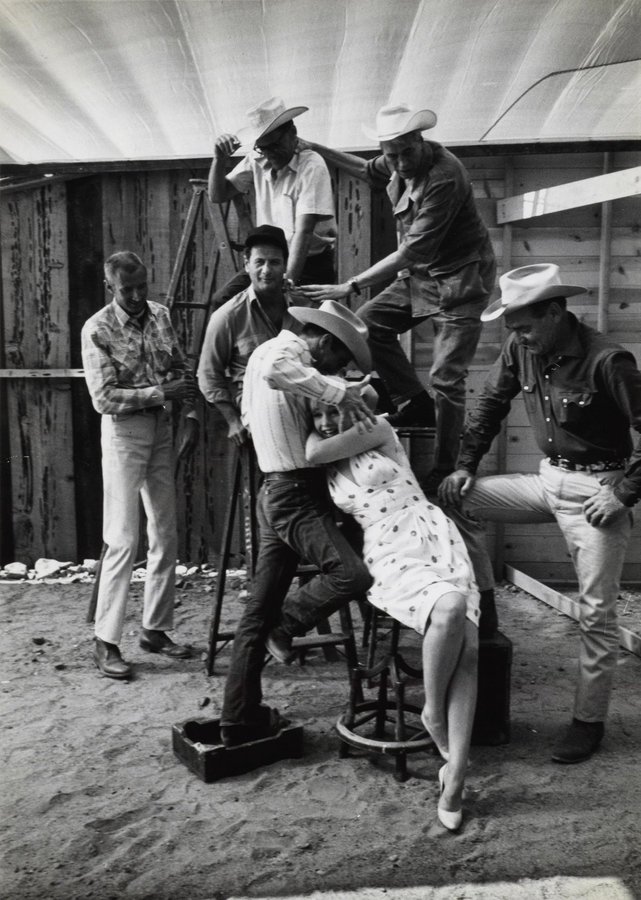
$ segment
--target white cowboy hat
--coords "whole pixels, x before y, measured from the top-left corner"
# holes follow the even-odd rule
[[[404,103],[392,105],[384,105],[378,112],[376,118],[376,129],[371,129],[364,125],[361,126],[364,133],[368,138],[377,142],[391,140],[413,131],[422,131],[430,129],[436,125],[437,117],[435,113],[428,109],[414,110]]]
[[[246,115],[249,121],[249,125],[241,127],[236,134],[242,145],[253,144],[263,137],[308,110],[307,106],[299,106],[286,108],[283,100],[278,97],[273,97],[260,104],[247,110]]]
[[[504,314],[513,312],[540,301],[555,297],[566,297],[585,292],[585,288],[579,286],[562,284],[559,266],[555,264],[535,264],[511,270],[500,277],[499,282],[501,297],[490,304],[480,317],[483,322],[494,320]]]
[[[340,340],[351,353],[359,369],[365,374],[370,373],[372,368],[371,353],[367,342],[368,330],[364,322],[348,308],[333,300],[326,300],[317,308],[291,306],[288,311],[297,320],[304,324],[309,323],[324,329]]]

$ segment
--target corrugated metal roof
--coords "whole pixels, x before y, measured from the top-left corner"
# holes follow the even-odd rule
[[[446,144],[639,139],[641,130],[641,0],[139,0],[0,0],[0,159],[24,163],[209,157],[217,133],[236,130],[245,123],[244,111],[272,95],[282,96],[288,105],[305,104],[311,109],[296,121],[301,135],[336,147],[362,150],[372,146],[362,133],[361,123],[372,124],[379,106],[401,100],[437,111],[440,120],[431,135]]]

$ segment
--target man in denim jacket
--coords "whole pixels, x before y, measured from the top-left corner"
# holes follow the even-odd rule
[[[481,316],[485,322],[504,314],[510,335],[489,374],[475,410],[468,417],[456,470],[440,484],[439,497],[464,536],[474,567],[479,588],[486,601],[486,631],[488,626],[488,595],[493,593],[492,565],[485,546],[484,522],[558,522],[570,552],[580,585],[580,619],[581,641],[573,721],[553,750],[552,759],[560,763],[576,763],[590,757],[601,743],[618,655],[616,604],[632,523],[632,507],[641,496],[641,440],[633,450],[630,427],[641,433],[641,375],[632,354],[584,324],[566,309],[566,297],[585,291],[581,287],[563,284],[556,264],[537,264],[515,269],[500,277],[501,297]],[[475,478],[476,469],[509,412],[511,401],[521,391],[536,442],[544,455],[537,474],[514,474]]]
[[[359,157],[313,144],[306,145],[318,151],[326,160],[367,181],[373,188],[387,186],[397,227],[398,249],[342,285],[316,285],[302,290],[317,303],[327,299],[341,300],[393,277],[390,286],[358,308],[358,314],[368,326],[374,366],[399,411],[389,418],[394,426],[432,426],[436,420],[435,467],[422,486],[432,493],[442,478],[454,469],[465,412],[465,383],[469,364],[474,356],[481,331],[480,314],[486,306],[495,281],[496,263],[488,232],[478,212],[468,174],[458,159],[439,143],[424,140],[421,132],[436,125],[436,114],[426,109],[415,111],[404,105],[382,107],[376,118],[376,132],[363,128],[369,137],[379,142],[382,154],[369,162]],[[400,345],[397,337],[426,320],[430,319],[435,333],[428,394]]]

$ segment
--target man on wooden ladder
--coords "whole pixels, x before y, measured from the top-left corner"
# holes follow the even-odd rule
[[[209,199],[215,203],[224,203],[239,194],[245,194],[254,189],[256,201],[256,225],[274,225],[284,230],[289,247],[289,257],[286,278],[291,287],[318,282],[333,283],[336,278],[334,252],[337,231],[330,175],[326,164],[319,154],[309,149],[299,149],[296,126],[292,120],[308,110],[305,106],[286,108],[282,99],[274,97],[247,111],[249,124],[239,129],[237,134],[224,133],[217,138],[208,183]],[[247,273],[242,271],[213,295],[211,308],[215,309],[249,285]],[[227,163],[233,153],[245,146],[247,150],[246,156],[227,174]]]

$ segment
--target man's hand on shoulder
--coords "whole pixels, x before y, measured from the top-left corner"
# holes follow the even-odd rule
[[[607,527],[629,511],[628,507],[615,496],[612,485],[606,482],[601,485],[600,490],[587,500],[583,505],[583,512],[588,523],[594,527]]]
[[[336,404],[339,414],[339,431],[344,431],[356,424],[360,432],[364,430],[371,431],[376,422],[376,416],[364,400],[361,394],[362,389],[369,381],[369,375],[360,381],[347,384],[345,395],[342,401]]]
[[[229,158],[240,146],[240,142],[237,137],[238,136],[228,133],[223,133],[216,139],[214,149],[214,158]]]
[[[475,480],[475,476],[467,470],[462,469],[458,469],[443,479],[438,489],[438,498],[440,503],[444,506],[459,507],[462,500],[472,487]]]
[[[300,290],[311,304],[320,304],[327,300],[341,301],[348,298],[352,291],[352,286],[348,283],[336,285],[331,284],[323,285],[310,285],[302,286]]]

